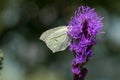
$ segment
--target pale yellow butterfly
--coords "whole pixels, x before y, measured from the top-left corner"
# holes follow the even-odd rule
[[[54,28],[46,31],[42,33],[41,37],[40,35],[40,40],[43,40],[46,44],[48,47],[49,48],[51,49],[53,53],[65,50],[69,45],[70,43],[69,38],[67,34],[67,26],[60,26],[55,28]]]

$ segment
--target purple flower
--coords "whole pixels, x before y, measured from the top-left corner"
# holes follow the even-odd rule
[[[87,6],[82,6],[77,9],[79,10],[77,10],[72,18],[69,22],[68,28],[68,32],[67,32],[71,39],[70,50],[74,52],[74,58],[72,64],[72,71],[75,77],[74,77],[75,79],[73,80],[83,80],[87,72],[87,69],[83,67],[89,60],[92,57],[93,53],[93,49],[92,47],[96,44],[95,39],[96,39],[96,35],[99,34],[103,26],[102,20],[103,18],[101,17],[96,13],[94,7],[93,9]]]

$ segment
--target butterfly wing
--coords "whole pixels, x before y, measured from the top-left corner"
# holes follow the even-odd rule
[[[46,41],[47,37],[50,36],[50,35],[58,30],[65,28],[65,26],[61,26],[54,28],[46,31],[42,33],[41,37],[40,35],[40,40]]]
[[[67,27],[65,26],[59,26],[61,27],[54,28],[43,33],[40,38],[41,40],[45,41],[45,42],[49,49],[50,48],[53,52],[54,53],[60,51],[62,51],[66,49],[69,45],[68,34],[67,36],[66,30],[67,32]]]

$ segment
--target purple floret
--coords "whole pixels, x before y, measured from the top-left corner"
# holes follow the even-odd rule
[[[70,50],[70,51],[74,52],[74,58],[72,64],[72,71],[75,77],[75,79],[73,80],[84,80],[80,78],[84,78],[87,72],[87,69],[83,67],[89,60],[92,57],[93,53],[93,49],[92,47],[96,44],[95,39],[96,39],[96,35],[99,34],[103,26],[102,20],[103,18],[101,17],[96,13],[94,7],[93,9],[87,6],[80,6],[76,12],[75,13],[71,20],[69,22],[68,28],[68,32],[67,32],[71,39]]]

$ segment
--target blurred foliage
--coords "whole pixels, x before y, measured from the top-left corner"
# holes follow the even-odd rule
[[[1,49],[0,52],[0,69],[2,69],[2,65],[3,57],[3,53]]]
[[[89,71],[86,80],[120,80],[120,69],[119,71],[120,63],[119,64],[120,56],[120,21],[120,0],[66,0],[0,0],[0,49],[2,49],[4,54],[3,67],[3,68],[0,75],[0,80],[73,80],[73,78],[71,70],[71,63],[73,55],[70,53],[68,49],[64,51],[53,54],[52,53],[46,46],[42,41],[39,41],[39,37],[44,31],[60,25],[67,25],[69,20],[72,16],[77,7],[81,5],[87,5],[93,7],[95,7],[97,12],[102,16],[104,17],[104,27],[103,32],[105,32],[104,34],[98,35],[97,41],[97,45],[93,48],[95,48],[94,55],[93,59],[86,65]]]

